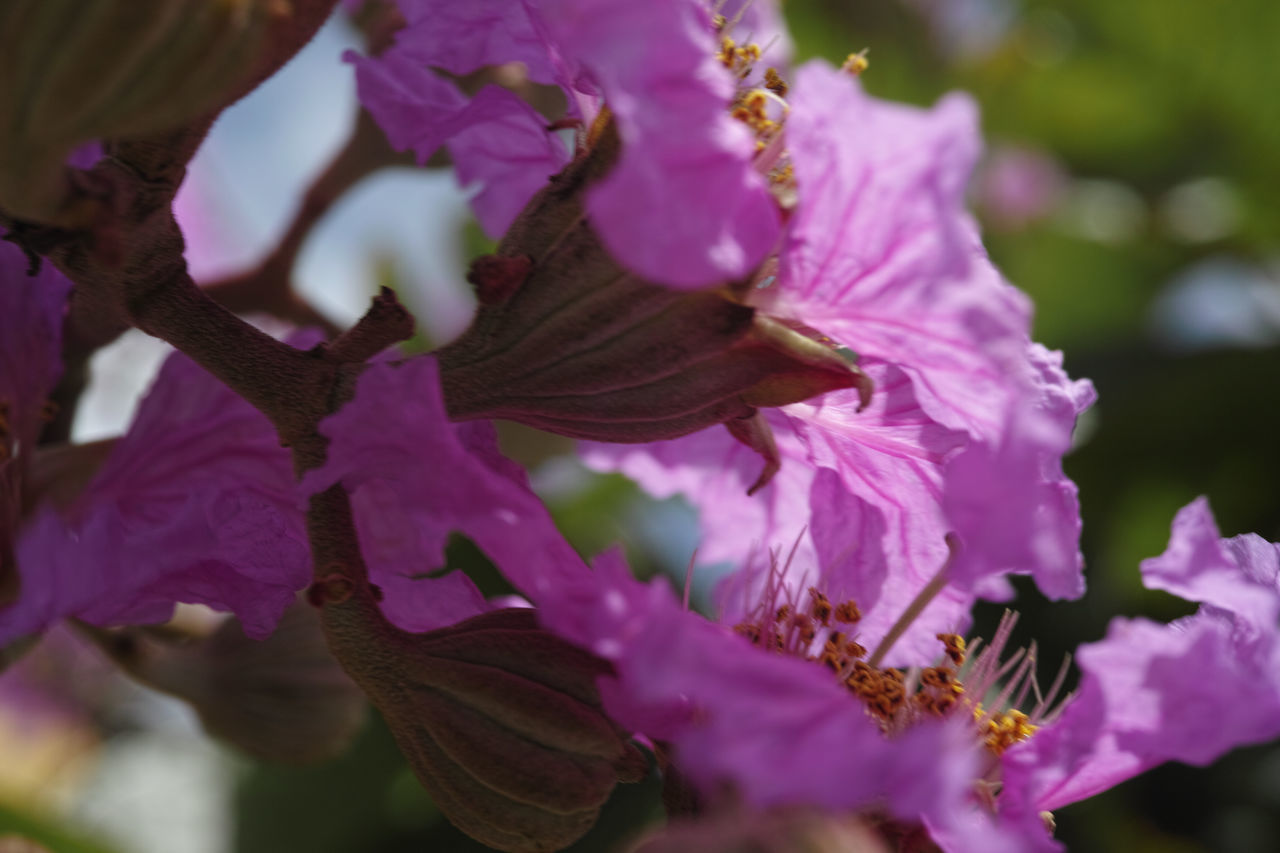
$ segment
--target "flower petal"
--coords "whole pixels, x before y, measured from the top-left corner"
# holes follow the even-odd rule
[[[693,0],[668,0],[639,4],[626,0],[544,0],[537,5],[550,37],[564,55],[574,57],[594,80],[617,122],[623,146],[618,164],[588,195],[588,212],[607,249],[624,265],[648,280],[688,289],[739,279],[758,264],[774,244],[779,228],[779,213],[762,177],[752,166],[755,144],[744,126],[730,118],[728,108],[735,88],[727,70],[715,60],[716,43],[706,6]]]
[[[448,144],[462,186],[480,185],[472,203],[478,218],[488,234],[496,238],[504,232],[535,192],[568,162],[568,151],[544,118],[512,92],[494,85],[486,86],[469,100],[451,83],[395,48],[375,59],[348,52],[345,58],[355,66],[360,100],[379,123],[395,148],[412,148],[422,164],[442,145]]]
[[[485,424],[454,425],[448,421],[440,395],[438,371],[434,358],[420,357],[400,363],[378,363],[367,368],[357,384],[355,398],[321,424],[321,432],[331,440],[325,466],[306,473],[300,487],[308,495],[341,481],[352,493],[357,525],[371,580],[384,590],[383,611],[390,620],[409,631],[422,631],[454,623],[487,607],[475,587],[461,575],[433,576],[444,560],[444,548],[450,532],[458,531],[471,538],[520,589],[533,599],[548,588],[575,583],[588,573],[585,565],[559,534],[541,502],[529,489],[522,470],[498,454],[492,428]]]
[[[1206,603],[1238,615],[1259,628],[1273,627],[1280,616],[1280,595],[1276,594],[1280,547],[1251,534],[1227,541],[1221,538],[1206,498],[1200,497],[1179,511],[1174,520],[1171,537],[1165,554],[1142,561],[1141,568],[1145,585],[1171,593],[1191,601]]]
[[[282,612],[310,577],[309,555],[301,515],[296,508],[291,461],[266,418],[184,356],[176,353],[166,361],[126,435],[117,443],[101,470],[65,514],[45,507],[23,533],[17,550],[24,589],[16,606],[0,613],[0,640],[44,627],[58,618],[75,616],[96,624],[161,621],[168,618],[175,602],[194,602],[237,613],[248,635],[259,638],[269,635]]]
[[[922,408],[935,421],[982,438],[998,436],[1012,372],[1024,354],[1030,314],[1028,299],[1001,279],[984,254],[974,226],[963,207],[963,192],[979,148],[975,112],[969,100],[953,94],[928,111],[876,100],[864,94],[848,76],[816,61],[799,69],[786,133],[797,182],[798,203],[789,228],[774,313],[790,314],[864,355],[895,363],[910,375]]]

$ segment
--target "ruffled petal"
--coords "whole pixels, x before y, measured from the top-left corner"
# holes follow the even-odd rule
[[[126,435],[119,441],[95,478],[65,513],[45,507],[23,532],[18,551],[23,593],[15,606],[0,613],[0,641],[38,629],[59,618],[74,616],[96,624],[162,621],[170,616],[174,602],[194,602],[237,613],[248,636],[268,636],[286,607],[310,578],[309,554],[301,515],[296,506],[291,461],[266,418],[186,357],[176,353],[167,360]]]
[[[1075,419],[1094,399],[1093,385],[1086,380],[1072,382],[1061,368],[1061,353],[1051,353],[1038,344],[1031,344],[1027,361],[1035,373],[1019,398],[1015,398],[998,444],[975,440],[946,466],[943,509],[952,530],[959,538],[962,546],[950,572],[954,583],[969,588],[1007,573],[1032,574],[1043,593],[1052,598],[1077,598],[1084,593],[1083,560],[1079,547],[1081,524],[1076,486],[1062,472],[1061,459],[1069,448]]]
[[[397,34],[396,46],[399,52],[418,63],[442,69],[456,75],[466,75],[485,67],[521,62],[529,79],[542,83],[557,83],[557,74],[546,41],[539,33],[527,7],[532,4],[518,0],[471,0],[461,3],[450,0],[397,0],[406,20],[406,27]]]
[[[1260,629],[1275,625],[1280,615],[1280,595],[1276,594],[1277,565],[1280,561],[1280,547],[1252,534],[1227,541],[1221,538],[1206,498],[1200,497],[1179,511],[1175,518],[1168,547],[1164,554],[1142,561],[1141,568],[1145,586],[1163,590],[1188,600],[1212,605],[1239,616]]]
[[[799,802],[844,811],[875,805],[908,820],[966,808],[979,757],[971,734],[962,726],[923,724],[889,740],[827,671],[808,662],[762,651],[726,629],[682,608],[663,580],[645,585],[632,579],[615,555],[610,557],[582,585],[547,590],[539,602],[544,623],[613,663],[617,675],[601,684],[607,708],[619,721],[647,735],[674,742],[679,768],[705,791],[715,792],[728,782],[749,804],[765,806]]]
[[[782,468],[769,485],[751,497],[745,493],[762,465],[757,455],[721,431],[708,431],[673,441],[635,447],[587,444],[583,454],[589,465],[605,470],[622,470],[658,498],[682,493],[700,513],[703,537],[698,559],[707,563],[728,561],[741,568],[754,556],[755,571],[728,576],[717,593],[723,619],[732,622],[744,616],[744,602],[756,602],[764,583],[770,550],[784,560],[796,548],[783,582],[793,594],[802,595],[807,585],[824,583],[830,597],[853,597],[864,611],[864,630],[886,630],[947,560],[947,527],[939,509],[943,463],[965,437],[930,420],[917,403],[905,374],[893,367],[871,364],[864,366],[878,388],[870,406],[859,414],[855,392],[839,392],[766,414],[782,457]],[[935,632],[964,629],[973,594],[947,588],[895,648],[895,658],[930,657],[936,652]],[[851,529],[841,514],[863,505],[879,537],[862,543],[868,551],[850,550]],[[882,577],[861,561],[881,552],[889,568]]]
[[[458,622],[488,607],[474,585],[458,572],[438,579],[434,573],[444,562],[444,548],[451,531],[469,536],[516,586],[531,598],[555,586],[573,584],[587,574],[586,566],[559,534],[540,500],[529,490],[523,471],[498,454],[492,428],[482,424],[454,425],[448,421],[440,394],[438,371],[434,358],[420,357],[401,363],[380,363],[369,366],[359,379],[354,399],[321,423],[321,433],[330,439],[325,466],[305,473],[300,488],[310,495],[340,481],[351,491],[358,531],[371,580],[383,589],[382,610],[392,622],[409,631],[423,631]]]
[[[782,274],[772,311],[796,317],[861,354],[897,364],[911,377],[921,407],[935,421],[978,438],[998,436],[1013,377],[1028,342],[1030,307],[1026,297],[1003,281],[988,261],[963,205],[963,192],[979,148],[975,110],[968,99],[953,94],[928,111],[867,97],[847,75],[817,61],[799,69],[786,134],[797,183],[797,204],[782,257]]]
[[[754,142],[745,127],[728,116],[734,85],[727,70],[713,58],[717,47],[706,6],[693,0],[659,0],[641,5],[627,0],[543,0],[537,5],[549,35],[564,55],[574,57],[592,77],[616,120],[623,146],[618,164],[588,195],[588,213],[603,242],[618,261],[648,280],[683,288],[695,288],[738,279],[756,266],[773,246],[781,224],[777,207],[761,175],[753,168]]]
[[[1270,740],[1280,734],[1280,627],[1273,616],[1261,622],[1257,617],[1275,613],[1280,594],[1277,578],[1277,547],[1252,536],[1220,541],[1206,503],[1201,498],[1181,511],[1175,520],[1169,551],[1143,564],[1148,583],[1211,599],[1195,615],[1165,626],[1142,619],[1114,619],[1105,640],[1082,647],[1077,657],[1084,674],[1080,691],[1056,721],[1006,753],[1001,809],[1014,815],[1056,808],[1093,795],[1169,759],[1203,766],[1236,746]]]
[[[3,406],[3,430],[0,434],[0,467],[6,463],[14,443],[29,448],[39,433],[44,402],[61,374],[60,349],[63,317],[72,283],[47,262],[42,263],[38,275],[27,276],[28,260],[18,245],[0,239],[0,402]]]
[[[397,149],[412,149],[423,164],[442,145],[448,144],[459,182],[465,187],[479,186],[472,202],[477,217],[489,236],[500,237],[532,196],[568,162],[569,154],[560,138],[547,128],[547,121],[511,91],[490,84],[471,98],[466,98],[451,83],[395,48],[378,58],[368,58],[349,52],[345,58],[356,67],[358,95]]]

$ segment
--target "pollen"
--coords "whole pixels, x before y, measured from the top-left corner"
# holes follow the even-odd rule
[[[740,79],[744,79],[749,76],[756,62],[760,60],[763,54],[761,47],[757,43],[751,42],[739,46],[731,36],[723,35],[720,42],[720,49],[715,55],[716,59]]]
[[[966,646],[964,638],[956,634],[937,634],[936,638],[944,644],[945,652],[947,656],[955,666],[959,666],[964,665],[966,658]]]
[[[854,76],[860,75],[868,69],[869,65],[869,61],[867,58],[867,48],[854,53],[850,53],[841,66],[842,70]]]
[[[1028,715],[1015,709],[993,715],[986,721],[984,743],[996,756],[1001,755],[1009,747],[1030,737],[1038,730],[1039,726],[1032,724]]]
[[[811,599],[810,615],[823,626],[828,626],[833,610],[832,606],[828,598],[822,593],[814,587],[810,587],[808,591]]]
[[[780,97],[785,97],[789,90],[788,84],[782,78],[776,68],[770,67],[766,69],[764,80],[765,88],[772,92]]]

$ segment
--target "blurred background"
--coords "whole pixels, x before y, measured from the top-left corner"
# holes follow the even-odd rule
[[[1280,172],[1280,4],[1265,0],[1219,4],[1181,0],[897,0],[786,0],[798,60],[819,56],[838,62],[852,51],[870,48],[866,88],[885,97],[926,105],[953,89],[969,90],[981,105],[987,151],[970,191],[993,260],[1036,301],[1036,338],[1066,352],[1069,372],[1094,379],[1101,399],[1081,425],[1067,469],[1081,489],[1089,592],[1082,601],[1048,606],[1029,585],[1019,585],[1020,641],[1038,640],[1047,671],[1079,643],[1100,638],[1113,615],[1146,615],[1166,621],[1188,611],[1183,603],[1140,587],[1138,561],[1163,552],[1174,512],[1200,493],[1209,496],[1224,536],[1253,531],[1280,540]],[[23,832],[56,851],[204,853],[475,850],[434,812],[379,722],[372,719],[349,754],[318,768],[292,769],[257,764],[205,738],[189,709],[114,676],[98,656],[66,637],[53,636],[0,685],[0,830]],[[285,72],[222,118],[194,165],[180,201],[196,277],[208,282],[257,264],[279,241],[308,185],[349,136],[357,112],[350,70],[338,58],[361,40],[347,22],[336,19]],[[447,339],[466,324],[470,303],[461,270],[486,245],[448,171],[382,169],[355,186],[320,222],[304,245],[294,274],[298,288],[323,315],[343,325],[355,319],[378,284],[394,285],[423,321],[422,347]],[[1280,746],[1238,750],[1206,770],[1171,764],[1058,814],[1059,837],[1074,851],[1274,851],[1280,844]],[[565,531],[584,554],[621,540],[639,571],[682,573],[697,540],[696,517],[679,501],[651,502],[621,478],[590,475],[564,454],[567,444],[513,429],[505,436],[510,452],[528,463]],[[95,382],[75,427],[78,439],[121,433],[165,348],[141,335],[129,335],[97,356]],[[652,782],[621,788],[596,829],[574,849],[609,851],[640,821],[659,818],[658,786]],[[473,547],[459,540],[449,558],[500,586]],[[977,632],[994,625],[999,606],[979,611]]]

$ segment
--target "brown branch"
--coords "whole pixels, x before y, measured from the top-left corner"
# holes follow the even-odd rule
[[[308,42],[330,14],[337,0],[281,0],[274,10],[255,69],[227,95],[223,104],[208,114],[171,130],[133,138],[104,141],[107,154],[134,178],[127,219],[136,223],[157,210],[168,209],[185,175],[185,169],[218,114],[276,72]],[[73,296],[63,330],[64,377],[52,395],[59,408],[57,417],[41,437],[44,442],[67,440],[80,395],[86,383],[88,361],[96,350],[110,343],[130,326],[126,317],[92,293],[78,293]],[[72,195],[59,209],[88,211],[83,215],[91,224],[93,250],[109,261],[118,248],[114,245],[122,236],[120,199],[113,193],[114,183],[96,179],[99,169],[88,172],[71,171],[67,191]],[[64,244],[73,235],[51,228],[53,241]],[[305,324],[332,326],[317,315],[298,319]],[[5,222],[19,232],[31,230],[28,223]],[[32,236],[21,242],[43,253]]]
[[[74,231],[31,223],[15,223],[21,244],[44,255],[74,282],[71,331],[77,345],[92,347],[106,342],[131,325],[162,339],[181,350],[267,416],[293,454],[298,473],[324,463],[326,441],[318,432],[318,423],[350,397],[362,360],[413,334],[412,318],[385,289],[364,319],[332,344],[302,351],[269,337],[221,306],[191,280],[183,255],[184,241],[171,207],[187,163],[217,113],[167,133],[108,143],[109,156],[70,184],[68,205],[91,206],[97,211],[88,230]],[[314,535],[317,576],[334,563],[345,565],[364,576],[346,492],[337,486],[313,498],[307,524]],[[281,14],[273,21],[266,51],[252,80],[226,100],[229,105],[280,67],[310,38],[331,10],[336,0],[281,0]],[[350,185],[352,161],[339,160],[331,169],[335,183]],[[323,185],[311,201],[312,221],[332,201]],[[305,229],[300,226],[287,252],[295,253]],[[357,134],[362,145],[369,141],[367,131]]]

